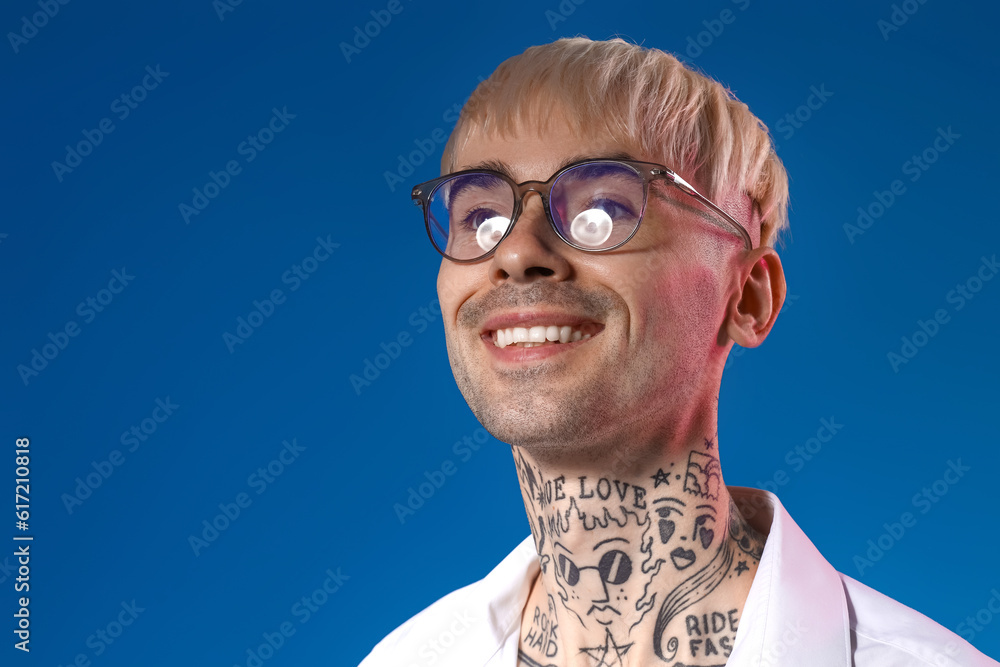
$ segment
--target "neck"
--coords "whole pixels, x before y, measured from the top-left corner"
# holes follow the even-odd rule
[[[522,619],[520,665],[575,665],[598,666],[659,664],[724,665],[732,647],[749,589],[765,542],[740,516],[723,482],[715,439],[701,433],[671,447],[630,448],[624,461],[617,446],[618,455],[571,466],[564,457],[551,460],[520,447],[512,447],[525,506],[541,565],[541,574],[534,583]]]

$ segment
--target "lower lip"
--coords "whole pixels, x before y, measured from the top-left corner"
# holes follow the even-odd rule
[[[497,359],[504,362],[514,364],[528,363],[547,359],[555,355],[573,350],[582,345],[594,339],[598,334],[593,335],[589,338],[571,342],[550,344],[533,347],[521,347],[515,344],[503,347],[497,347],[490,335],[484,334],[482,338],[490,353]]]
[[[607,607],[597,608],[595,604],[588,612],[588,615],[592,615],[598,622],[604,625],[608,625],[612,622],[614,614],[620,616],[621,614],[611,607]]]

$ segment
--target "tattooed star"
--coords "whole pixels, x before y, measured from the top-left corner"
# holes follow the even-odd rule
[[[606,638],[604,646],[580,649],[582,653],[586,653],[589,657],[596,661],[592,667],[614,667],[622,665],[621,659],[634,644],[617,645],[614,640],[609,629],[606,629]]]
[[[742,572],[750,570],[746,563],[746,561],[740,560],[736,568],[736,572],[738,576],[742,574]]]
[[[650,477],[655,481],[654,488],[657,488],[662,483],[669,486],[669,476],[660,468],[656,474]]]
[[[707,437],[704,441],[706,450],[707,450],[711,449],[714,445],[714,441],[713,443],[712,439],[707,439]]]

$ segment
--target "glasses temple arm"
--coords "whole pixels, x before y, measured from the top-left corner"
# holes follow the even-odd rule
[[[694,197],[726,220],[731,226],[737,230],[744,239],[747,250],[752,249],[753,245],[752,240],[744,226],[702,194],[681,177],[671,170],[667,169],[655,169],[653,173],[666,179],[687,194]]]

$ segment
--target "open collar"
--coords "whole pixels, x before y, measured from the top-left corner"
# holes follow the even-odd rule
[[[760,532],[768,536],[758,569],[745,604],[729,665],[748,666],[809,665],[813,667],[851,667],[853,663],[850,633],[850,620],[846,595],[839,573],[820,553],[789,515],[775,495],[766,491],[742,487],[728,487],[731,496],[749,523]]]

